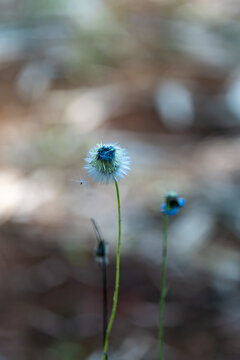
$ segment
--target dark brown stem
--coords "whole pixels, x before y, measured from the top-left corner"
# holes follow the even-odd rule
[[[102,285],[103,293],[103,346],[105,342],[105,341],[107,325],[108,321],[107,300],[107,271],[106,258],[104,255],[102,266],[102,275],[103,287]]]

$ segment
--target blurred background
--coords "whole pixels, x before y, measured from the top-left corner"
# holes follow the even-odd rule
[[[186,198],[186,207],[170,221],[168,251],[168,288],[165,322],[165,360],[240,360],[240,241],[240,21],[240,2],[236,0],[148,0],[93,0],[89,1],[67,0],[0,0],[0,293],[0,360],[94,360],[102,358],[102,309],[101,266],[95,262],[94,251],[98,243],[89,218],[96,220],[109,247],[108,286],[109,310],[111,309],[115,275],[115,253],[117,241],[117,206],[114,186],[94,185],[83,170],[85,156],[89,148],[100,142],[116,142],[127,149],[132,159],[132,171],[120,184],[123,224],[120,290],[118,310],[110,341],[110,360],[157,360],[158,307],[160,279],[162,228],[161,206],[166,191],[176,190]],[[84,179],[83,184],[77,183],[73,179]]]

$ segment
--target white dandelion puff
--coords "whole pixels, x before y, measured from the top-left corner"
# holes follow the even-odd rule
[[[89,175],[97,182],[106,184],[112,182],[120,180],[126,176],[130,169],[130,158],[126,150],[115,144],[109,143],[105,144],[98,144],[89,150],[88,154],[85,160],[87,164],[85,167],[88,171]]]

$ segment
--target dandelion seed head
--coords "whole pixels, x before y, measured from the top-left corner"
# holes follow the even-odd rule
[[[115,180],[117,181],[125,177],[130,169],[130,159],[127,153],[127,151],[116,144],[110,144],[98,144],[89,150],[87,158],[85,160],[87,164],[85,167],[88,171],[89,175],[97,182],[104,183],[109,183]]]

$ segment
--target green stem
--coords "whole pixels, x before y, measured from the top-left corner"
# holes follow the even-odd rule
[[[113,306],[110,318],[106,332],[104,347],[104,354],[103,352],[102,360],[107,360],[107,355],[109,339],[109,335],[114,321],[117,307],[118,295],[119,285],[120,265],[120,253],[121,233],[121,215],[120,200],[119,189],[117,181],[115,180],[116,191],[117,195],[118,209],[118,243],[117,247],[116,266],[116,273],[115,288],[113,300]]]
[[[163,360],[163,343],[164,323],[164,308],[165,304],[166,288],[166,269],[167,249],[167,233],[168,219],[168,215],[164,213],[163,218],[163,237],[162,252],[162,256],[161,277],[161,294],[160,301],[159,322],[159,351],[158,358],[159,360]]]

